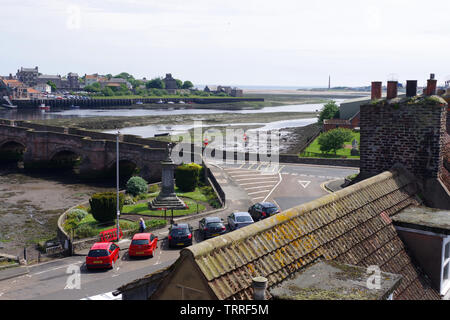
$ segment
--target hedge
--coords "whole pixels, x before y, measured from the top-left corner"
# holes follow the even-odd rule
[[[105,192],[103,193],[95,193],[89,201],[91,208],[91,212],[94,218],[99,222],[106,222],[113,221],[117,216],[117,198],[116,193],[112,192]],[[124,200],[125,196],[121,193],[119,196],[119,210],[121,211],[124,204]]]

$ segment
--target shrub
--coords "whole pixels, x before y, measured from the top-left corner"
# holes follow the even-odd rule
[[[152,184],[154,185],[150,185],[148,189],[148,192],[151,193],[155,193],[159,191],[159,186],[156,184]]]
[[[65,231],[70,233],[70,232],[78,227],[79,221],[73,218],[69,219],[66,219],[63,225],[63,227]]]
[[[89,201],[91,208],[91,212],[95,220],[99,222],[108,222],[112,221],[116,218],[117,214],[117,198],[116,193],[112,192],[105,192],[103,193],[97,193],[93,195]],[[124,204],[124,200],[125,196],[121,193],[119,196],[119,210],[121,210]]]
[[[77,228],[75,232],[75,236],[79,238],[87,238],[92,237],[97,235],[97,231],[95,228],[88,224],[82,224]]]
[[[202,166],[194,163],[188,164],[183,164],[177,167],[175,173],[176,184],[182,192],[189,192],[195,190],[199,183],[199,179]]]
[[[88,213],[87,212],[86,210],[75,208],[76,209],[72,209],[67,215],[67,219],[73,219],[78,221],[78,222],[84,219]]]
[[[134,176],[129,179],[126,185],[126,189],[127,193],[131,194],[134,196],[136,196],[143,193],[146,193],[148,189],[147,183],[143,178],[136,176]]]
[[[132,196],[128,195],[126,195],[124,201],[124,205],[134,205],[136,202]]]
[[[321,134],[318,139],[318,143],[321,151],[327,153],[333,151],[336,155],[337,150],[343,147],[344,142],[349,141],[352,137],[351,130],[347,129],[340,128],[334,129]]]

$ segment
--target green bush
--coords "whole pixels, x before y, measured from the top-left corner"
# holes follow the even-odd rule
[[[177,167],[175,171],[175,175],[176,183],[177,187],[183,192],[189,192],[195,190],[199,183],[199,179],[202,167],[203,166],[193,163],[188,164],[183,164]]]
[[[79,221],[73,218],[69,219],[66,219],[63,225],[63,227],[65,231],[70,233],[70,232],[78,227]]]
[[[213,188],[210,186],[205,186],[200,188],[201,193],[205,195],[207,199],[208,204],[210,205],[214,208],[220,208],[221,206],[221,204],[215,193]]]
[[[106,192],[102,193],[97,193],[93,195],[89,201],[91,208],[91,212],[95,220],[99,222],[109,222],[114,220],[117,216],[117,198],[116,193],[112,192]],[[119,210],[121,211],[124,204],[124,200],[125,196],[121,193],[119,196]]]
[[[150,185],[148,189],[148,192],[151,193],[155,193],[159,191],[159,186],[156,184],[152,184],[154,185]]]
[[[98,230],[88,224],[82,224],[76,229],[75,234],[76,237],[81,239],[83,238],[87,238],[96,236],[98,234]]]
[[[124,205],[134,205],[136,202],[132,196],[128,195],[126,195],[124,201]]]
[[[142,178],[137,176],[134,176],[129,179],[126,185],[126,189],[127,193],[131,194],[134,196],[136,196],[147,192],[148,188],[147,182]]]
[[[78,222],[82,220],[88,214],[86,210],[76,208],[69,211],[69,213],[67,215],[67,219],[73,219],[78,221]]]

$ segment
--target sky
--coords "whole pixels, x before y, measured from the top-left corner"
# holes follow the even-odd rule
[[[435,73],[439,84],[450,79],[450,25],[448,17],[450,0],[417,1],[413,0],[339,0],[269,0],[186,0],[0,0],[0,27],[2,31],[0,57],[0,75],[15,74],[20,67],[38,67],[41,73],[66,75],[70,71],[80,75],[96,73],[101,74],[127,72],[138,78],[155,78],[170,73],[177,79],[190,80],[195,84],[280,86],[299,87],[327,87],[329,74],[332,86],[369,86],[371,81],[385,81],[393,79],[400,81],[417,80],[419,85],[424,85],[430,74]]]

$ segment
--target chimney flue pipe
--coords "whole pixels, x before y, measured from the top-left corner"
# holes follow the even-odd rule
[[[268,279],[263,277],[256,277],[252,279],[253,295],[254,300],[265,300],[265,293],[267,286]]]

